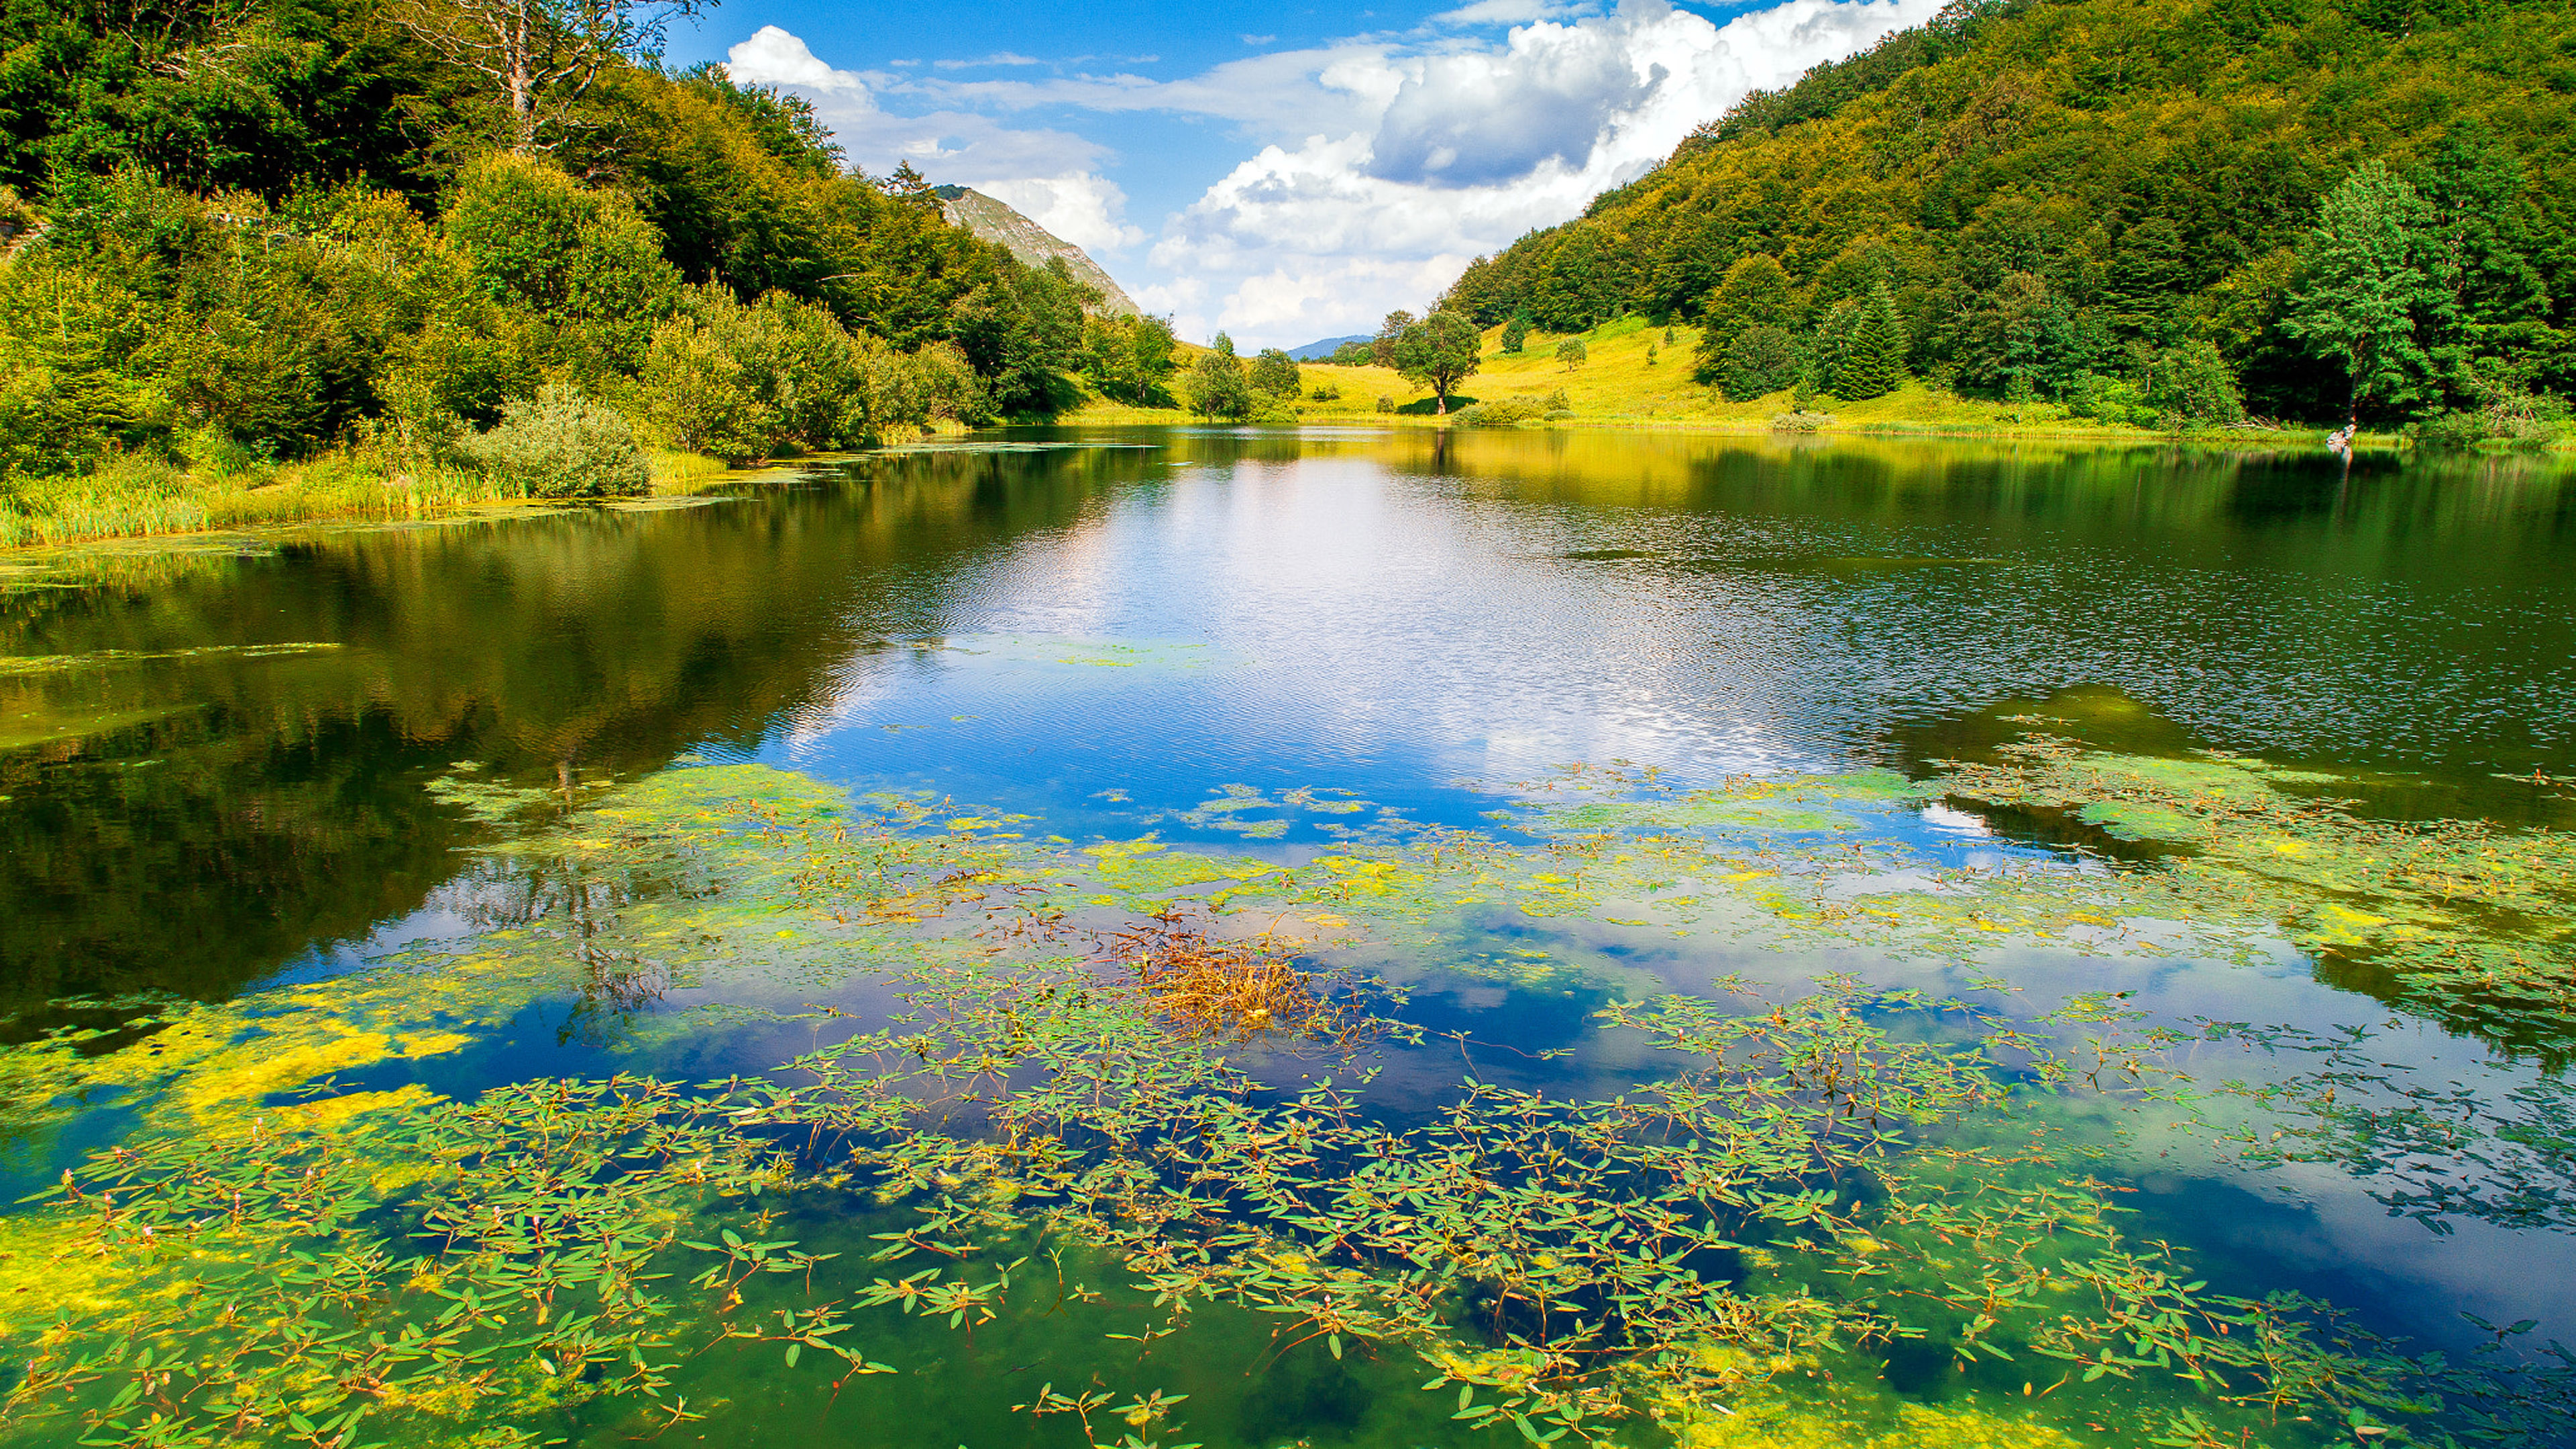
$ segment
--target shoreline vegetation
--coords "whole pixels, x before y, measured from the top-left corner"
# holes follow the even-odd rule
[[[979,425],[1186,425],[1641,431],[1752,437],[1947,438],[2137,446],[2325,449],[2328,424],[2246,419],[2227,425],[2165,418],[2160,426],[2079,416],[2065,402],[1980,399],[1910,378],[1879,397],[1853,401],[1786,388],[1738,402],[1695,380],[1688,360],[1705,335],[1699,327],[1628,315],[1580,332],[1555,336],[1525,328],[1518,351],[1505,351],[1508,324],[1479,333],[1475,369],[1460,380],[1443,413],[1430,389],[1375,363],[1295,363],[1268,379],[1280,390],[1252,389],[1236,417],[1194,405],[1192,372],[1233,353],[1174,342],[1169,355],[1180,397],[1157,381],[1117,398],[1085,377],[1058,393],[1056,411],[923,417],[865,440],[869,447],[960,435]],[[408,522],[557,509],[585,502],[683,500],[767,478],[796,477],[816,461],[851,455],[851,448],[797,449],[790,445],[771,458],[728,460],[708,452],[645,446],[635,488],[556,490],[470,461],[344,446],[297,462],[240,461],[191,469],[165,457],[122,455],[85,474],[22,480],[0,495],[0,550],[303,524]],[[2402,429],[2363,429],[2350,438],[2354,450],[2384,452],[2423,445]],[[2576,433],[2563,432],[2543,444],[2479,450],[2559,457],[2576,454]],[[1247,376],[1272,363],[1266,356],[1243,369]]]

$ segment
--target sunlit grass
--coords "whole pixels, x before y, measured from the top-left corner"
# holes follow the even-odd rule
[[[467,510],[529,502],[514,488],[475,469],[394,464],[362,453],[342,453],[227,472],[138,456],[115,459],[88,476],[23,480],[0,496],[0,547],[33,546],[335,520],[377,522],[431,519]],[[721,460],[701,454],[656,450],[649,457],[653,493],[686,497],[712,491],[744,476]]]
[[[347,455],[329,455],[312,461],[280,464],[223,476],[186,471],[168,462],[141,458],[118,459],[92,474],[75,478],[28,480],[0,499],[0,546],[22,546],[337,519],[394,520],[429,518],[470,506],[511,501],[510,491],[477,472],[431,468],[392,473]]]
[[[1523,426],[1614,424],[1623,427],[1668,427],[1722,431],[1771,431],[1774,419],[1798,410],[1790,389],[1747,402],[1730,402],[1693,378],[1693,356],[1701,333],[1687,323],[1663,328],[1631,315],[1573,335],[1531,331],[1518,355],[1502,352],[1500,326],[1486,330],[1479,370],[1452,393],[1448,418],[1437,416],[1430,392],[1384,367],[1301,363],[1303,393],[1294,406],[1302,421],[1452,425],[1460,411],[1473,403],[1518,400],[1553,404],[1560,399],[1566,416]],[[1965,397],[1914,379],[1886,397],[1861,401],[1815,396],[1806,406],[1831,418],[1819,431],[2150,439],[2170,434],[2072,416],[2055,403],[2015,404]],[[1185,419],[1178,411],[1102,407],[1085,408],[1077,417],[1084,422],[1159,422]],[[1557,345],[1570,337],[1583,341],[1586,359],[1571,368],[1556,357]],[[2261,440],[2323,436],[2321,428],[2258,432]],[[1334,398],[1312,398],[1317,387],[1339,394]],[[2364,442],[2394,443],[2367,434]]]

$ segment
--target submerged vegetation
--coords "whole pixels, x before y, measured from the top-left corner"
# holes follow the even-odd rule
[[[124,1124],[107,1145],[62,1138],[59,1177],[0,1241],[16,1432],[107,1445],[537,1444],[565,1433],[643,1435],[740,1411],[749,1363],[805,1383],[815,1415],[1040,1332],[1054,1336],[1006,1400],[1074,1442],[1144,1446],[1208,1441],[1207,1346],[1359,1385],[1412,1436],[1571,1443],[2080,1443],[2105,1430],[2175,1446],[2568,1441],[2576,1362],[2514,1323],[2457,1355],[2387,1341],[2315,1296],[2227,1281],[2138,1219],[2122,1167],[2153,1144],[2252,1172],[2336,1162],[2438,1231],[2469,1219],[2566,1229],[2576,1140],[2547,1081],[2478,1107],[2409,1082],[2362,1043],[2240,1022],[2152,1019],[2114,992],[2023,1001],[2012,954],[2265,960],[2289,950],[2375,974],[2396,1010],[2546,1057],[2568,1038],[2569,872],[2561,833],[2377,819],[2361,783],[2218,754],[2138,755],[2081,743],[2045,710],[2003,747],[1925,770],[1690,783],[1619,767],[1492,785],[1492,830],[1418,826],[1329,792],[1213,789],[1209,822],[1312,818],[1333,844],[1253,855],[1042,835],[1043,822],[900,792],[853,796],[762,765],[678,767],[612,789],[451,771],[434,792],[486,830],[485,856],[518,903],[460,943],[418,945],[363,974],[214,1004],[93,1001],[113,1021],[0,1049],[12,1121],[40,1142],[111,1098]],[[454,1095],[488,1033],[544,1004],[604,1050],[810,1031],[814,1041],[760,1079],[542,1078]],[[1973,988],[1953,995],[1837,974],[1670,989],[1585,940],[1683,938],[1934,963]],[[1527,1076],[1501,1043],[1412,1021],[1408,998],[1452,979],[1587,998],[1575,1076]],[[1956,864],[1907,826],[1931,807],[2064,823],[2092,846]],[[2409,1175],[2405,1143],[2480,1141],[2493,1181]]]

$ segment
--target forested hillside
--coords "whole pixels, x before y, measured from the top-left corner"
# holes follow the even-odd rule
[[[1867,397],[1912,374],[1975,396],[2056,398],[2105,415],[2226,419],[2242,407],[2276,417],[2420,423],[2450,436],[2523,435],[2562,416],[2576,370],[2576,10],[2558,0],[1961,0],[1934,23],[1744,103],[1689,138],[1664,165],[1559,225],[1472,264],[1442,302],[1489,327],[1516,317],[1562,333],[1626,312],[1704,322],[1698,376],[1734,398],[1789,388]]]
[[[802,100],[730,83],[716,66],[669,74],[653,58],[670,15],[626,3],[525,7],[531,31],[494,24],[511,0],[15,0],[0,13],[0,513],[12,482],[146,460],[207,474],[326,453],[504,477],[541,491],[633,492],[647,444],[743,459],[848,444],[940,416],[970,420],[1055,406],[1089,372],[1103,390],[1150,391],[1168,370],[1169,338],[1154,323],[1084,316],[1089,294],[1059,268],[1034,270],[946,221],[922,178],[856,174]]]

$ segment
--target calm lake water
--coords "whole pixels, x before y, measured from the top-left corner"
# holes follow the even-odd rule
[[[911,810],[912,828],[1026,855],[1120,842],[1287,867],[1458,838],[1513,851],[1551,841],[1547,802],[1590,779],[1693,790],[1754,778],[1932,778],[2036,730],[2129,760],[2241,756],[2334,779],[2311,788],[2371,822],[2471,821],[2554,836],[2576,824],[2576,469],[2525,459],[2439,461],[1915,441],[1804,442],[1611,434],[1018,430],[859,458],[704,504],[125,546],[0,561],[0,1025],[11,1044],[94,1030],[85,1059],[113,1064],[204,1008],[246,1040],[396,969],[422,978],[512,951],[538,962],[520,996],[443,1009],[436,1040],[208,1088],[136,1073],[67,1099],[20,1088],[0,1164],[15,1199],[120,1138],[291,1105],[308,1086],[459,1097],[541,1076],[756,1074],[884,1020],[899,932],[820,946],[722,894],[736,879],[621,876],[577,900],[529,852],[593,834],[620,789],[755,764]],[[2191,1124],[2170,1099],[2066,1107],[2059,1121],[2135,1221],[2227,1293],[2301,1292],[2340,1304],[2365,1328],[2464,1358],[2519,1319],[2507,1357],[2576,1333],[2576,1115],[2554,1017],[2456,1011],[2301,925],[2212,945],[2140,906],[2122,945],[2013,929],[1956,950],[1849,930],[1792,940],[1721,910],[1653,919],[1602,898],[1549,913],[1445,905],[1399,929],[1354,909],[1307,956],[1403,987],[1389,1014],[1431,1035],[1376,1047],[1364,1106],[1400,1130],[1455,1098],[1464,1075],[1558,1096],[1611,1096],[1661,1070],[1592,1011],[1741,974],[1777,995],[1835,971],[2036,1021],[2079,992],[2118,992],[2199,1084],[2290,1082],[2345,1028],[2390,1110],[2300,1161],[2254,1161],[2279,1100]],[[1013,1412],[1045,1382],[1192,1395],[1160,1441],[1259,1446],[1523,1442],[1459,1422],[1410,1349],[1281,1350],[1271,1317],[1212,1305],[1184,1333],[1138,1348],[1133,1300],[1064,1313],[1059,1264],[976,1333],[884,1308],[858,1318],[868,1357],[898,1369],[832,1390],[765,1350],[692,1355],[675,1382],[709,1418],[667,1431],[680,1443],[1082,1444],[1074,1419]],[[1878,791],[1823,824],[1763,824],[1760,846],[1833,901],[1940,872],[2153,871],[2174,853],[2081,814]],[[2190,1389],[2039,1397],[2062,1364],[1966,1369],[1896,1349],[1835,1399],[1801,1369],[1774,1442],[1937,1435],[1901,1410],[1978,1411],[2091,1443],[2145,1443]],[[549,930],[702,897],[732,912],[621,990],[542,974],[578,944]],[[628,1401],[484,1411],[547,1436],[606,1445],[651,1429]],[[778,1235],[868,1252],[878,1223],[805,1206]],[[2576,977],[2564,921],[2515,922],[2564,992]],[[1067,896],[1071,928],[1117,930],[1140,896]],[[1324,1068],[1282,1048],[1249,1069],[1285,1088]],[[1620,1442],[1670,1442],[1674,1428],[1634,1419]]]

